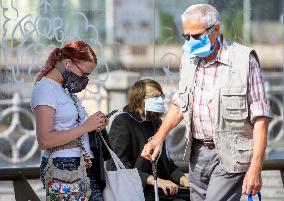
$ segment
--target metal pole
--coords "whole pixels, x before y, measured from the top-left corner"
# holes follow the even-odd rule
[[[252,42],[250,41],[251,31],[251,1],[249,0],[243,0],[243,39],[245,44]]]
[[[284,40],[284,3],[282,0],[282,17],[281,21],[282,25],[282,33],[283,37],[282,40],[283,42]],[[283,76],[284,78],[284,65],[283,67],[284,63],[284,45],[282,41],[283,47],[281,48],[283,48],[282,51],[283,56],[282,59],[283,57],[282,63],[283,61],[282,65],[282,69]],[[284,92],[282,95],[282,100],[284,106]],[[282,178],[283,180],[283,187],[284,185],[284,173]],[[282,77],[282,81],[284,85],[284,80]],[[284,110],[284,107],[281,109]],[[282,128],[283,130],[283,127]]]
[[[114,40],[114,1],[112,0],[106,0],[105,3],[105,10],[106,26],[106,43],[109,44],[113,44]]]
[[[153,74],[155,80],[156,77],[156,42],[155,44],[156,40],[156,31],[160,31],[155,29],[157,28],[156,25],[156,14],[159,14],[157,13],[156,12],[157,6],[157,2],[158,1],[154,0],[154,12],[153,17],[154,23],[153,27],[154,25],[153,36],[153,55],[154,53],[153,57],[154,56],[153,60],[154,58],[153,63]]]
[[[154,180],[154,187],[155,197],[155,201],[159,201],[158,189],[157,176],[157,161],[159,160],[154,160],[156,161],[152,161],[152,168]]]

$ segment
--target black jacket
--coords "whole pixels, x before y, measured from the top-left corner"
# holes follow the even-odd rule
[[[145,159],[140,155],[142,151],[144,146],[147,142],[149,137],[153,136],[161,124],[161,120],[155,125],[150,121],[141,121],[140,117],[132,113],[120,113],[113,121],[109,133],[109,141],[113,150],[121,160],[127,168],[132,168],[134,167],[138,169],[140,177],[142,181],[143,187],[145,187],[146,181],[149,176],[152,175],[152,169],[151,162]],[[168,159],[166,152],[165,146],[164,144],[161,156],[158,161],[157,169],[158,177],[163,179],[170,180],[174,182],[179,185],[180,178],[184,175],[182,171],[174,164],[172,160]],[[111,161],[107,161],[107,170],[115,170],[115,164]]]

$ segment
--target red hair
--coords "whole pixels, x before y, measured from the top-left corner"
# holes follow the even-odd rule
[[[36,78],[36,81],[38,81],[44,76],[51,70],[54,68],[57,63],[62,61],[64,59],[69,59],[73,61],[74,62],[79,62],[81,61],[86,62],[88,61],[97,64],[97,58],[95,53],[89,45],[85,42],[78,40],[74,41],[72,41],[68,43],[62,48],[55,48],[50,54],[47,60],[45,65],[39,73]]]

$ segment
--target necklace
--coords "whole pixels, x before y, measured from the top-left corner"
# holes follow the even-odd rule
[[[91,157],[88,154],[84,146],[83,139],[82,141],[82,137],[79,137],[78,140],[80,148],[83,153],[83,156],[85,163],[86,168],[90,168],[92,165]],[[76,108],[78,114],[77,118],[76,122],[77,120],[77,125],[79,126],[81,121],[80,118],[81,120],[79,112],[79,106],[77,104],[78,100],[77,96],[71,93],[70,92],[70,96],[73,101],[74,104]]]

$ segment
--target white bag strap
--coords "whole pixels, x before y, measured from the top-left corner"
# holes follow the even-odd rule
[[[118,157],[108,145],[103,137],[101,132],[98,133],[104,144],[107,148],[114,162],[117,169],[117,170],[122,169],[126,169],[124,165]]]

